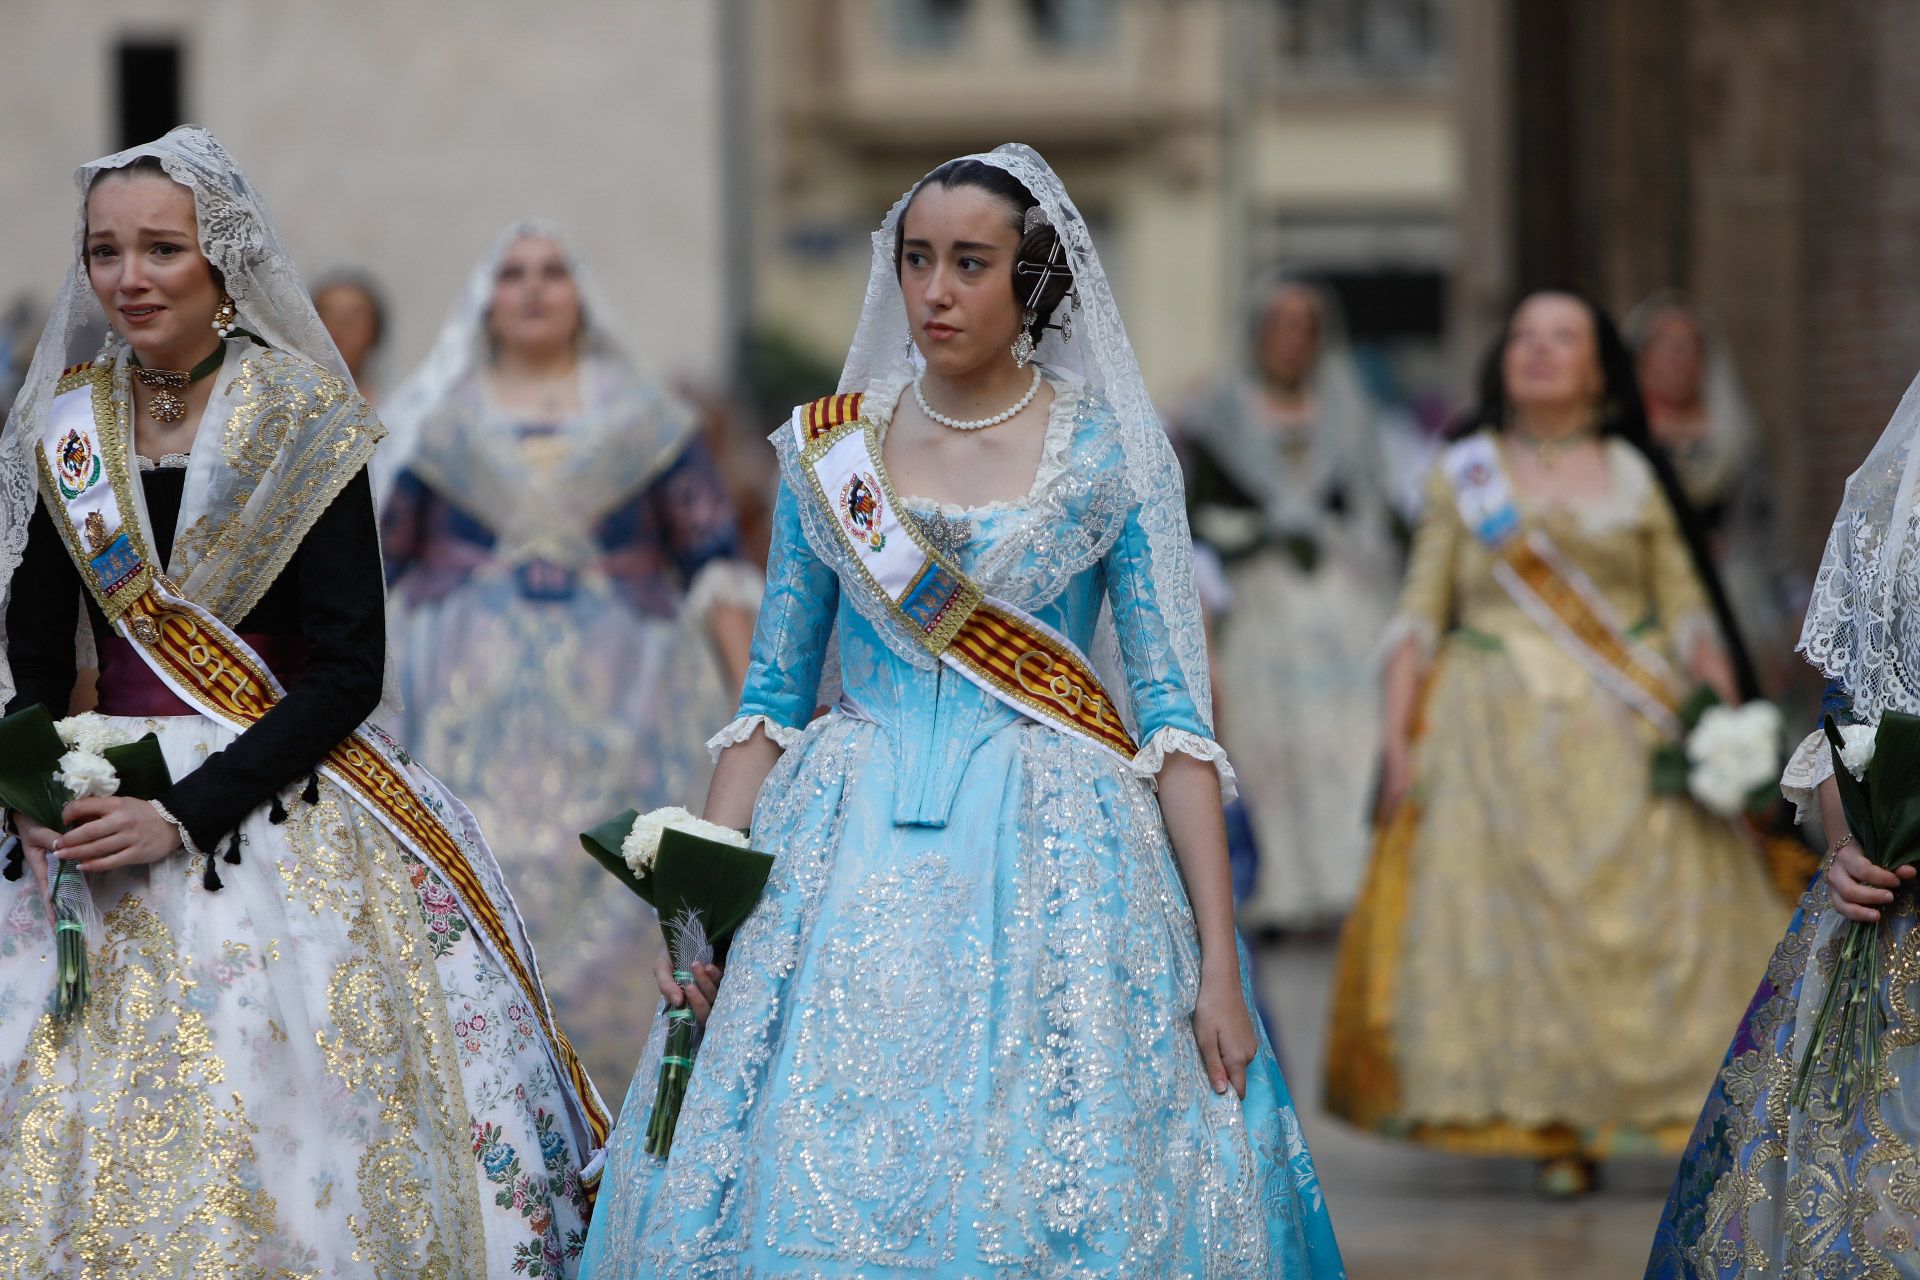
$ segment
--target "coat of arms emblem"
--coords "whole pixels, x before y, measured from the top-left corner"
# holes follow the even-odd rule
[[[880,484],[872,473],[856,472],[846,483],[840,496],[840,516],[845,527],[856,540],[865,543],[874,553],[883,550],[887,537],[880,526],[884,509]]]
[[[62,495],[67,500],[76,499],[98,482],[102,474],[102,463],[92,441],[76,429],[70,429],[59,442],[56,458],[57,482]]]

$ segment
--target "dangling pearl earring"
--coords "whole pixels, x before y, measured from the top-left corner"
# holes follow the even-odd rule
[[[1017,367],[1025,369],[1032,359],[1037,348],[1030,332],[1037,318],[1035,311],[1030,308],[1023,311],[1021,328],[1018,336],[1011,349]]]
[[[100,349],[91,363],[95,366],[103,368],[112,363],[116,353],[115,333],[110,327],[103,338]]]
[[[222,339],[230,336],[234,330],[237,319],[237,306],[230,296],[224,295],[213,316],[211,326]]]
[[[910,362],[916,354],[917,350],[912,337],[910,328],[904,336],[904,354]]]

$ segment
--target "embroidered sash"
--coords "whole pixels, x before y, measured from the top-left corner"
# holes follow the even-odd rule
[[[111,370],[80,366],[62,375],[38,449],[43,495],[66,540],[84,580],[115,629],[161,681],[189,706],[237,732],[249,728],[277,703],[286,691],[264,661],[227,625],[186,597],[158,570],[137,519],[125,439],[116,422]],[[604,1147],[612,1125],[570,1043],[558,1025],[531,962],[517,945],[508,920],[474,867],[454,816],[443,811],[436,797],[414,784],[399,746],[370,723],[329,752],[319,770],[357,801],[453,892],[482,945],[518,987],[545,1035],[546,1044],[596,1148]]]
[[[900,501],[883,466],[877,428],[861,416],[861,395],[842,393],[797,408],[791,423],[816,499],[851,552],[863,580],[861,584],[881,598],[929,652],[991,696],[1019,712],[1105,750],[1130,765],[1138,750],[1087,657],[1067,638],[1020,608],[989,596],[928,542],[916,522],[900,515]]]
[[[1440,464],[1454,494],[1457,509],[1467,528],[1495,554],[1494,577],[1517,605],[1598,682],[1673,739],[1684,737],[1680,717],[1680,682],[1668,663],[1653,648],[1634,638],[1591,579],[1565,558],[1541,530],[1525,530],[1493,436],[1480,433],[1454,444],[1443,453]]]

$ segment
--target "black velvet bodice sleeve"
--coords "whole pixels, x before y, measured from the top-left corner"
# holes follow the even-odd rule
[[[227,747],[175,782],[163,804],[182,822],[199,848],[210,850],[257,808],[304,777],[371,714],[379,702],[385,658],[384,586],[370,484],[363,470],[318,518],[278,578],[235,631],[303,638],[307,657],[305,671],[276,706]],[[58,716],[68,711],[75,675],[74,637],[83,605],[97,640],[113,634],[83,584],[50,514],[37,506],[7,608],[7,654],[17,690],[7,712],[41,702]],[[140,475],[161,561],[169,556],[186,473],[165,468]]]

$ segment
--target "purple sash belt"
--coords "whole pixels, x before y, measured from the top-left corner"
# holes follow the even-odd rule
[[[102,641],[99,647],[98,714],[142,718],[198,715],[198,711],[175,694],[141,658],[130,641],[116,635]],[[306,671],[307,647],[303,637],[295,635],[254,634],[239,636],[261,659],[286,688],[291,688]]]

